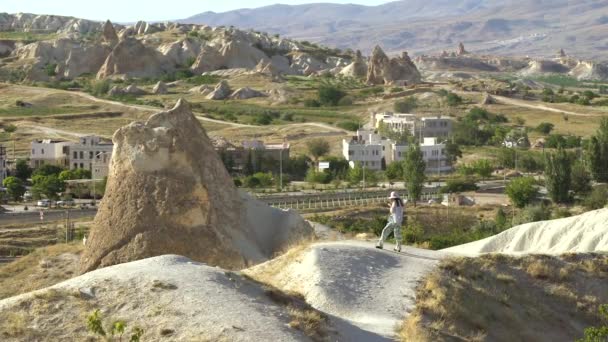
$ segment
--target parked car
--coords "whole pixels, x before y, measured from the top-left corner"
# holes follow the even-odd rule
[[[75,203],[76,202],[72,199],[65,199],[67,200],[63,200],[56,202],[57,206],[73,206]]]
[[[50,200],[46,199],[42,199],[42,200],[37,201],[37,206],[40,207],[49,207],[50,205]]]

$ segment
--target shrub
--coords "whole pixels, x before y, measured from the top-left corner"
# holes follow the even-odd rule
[[[310,183],[321,184],[328,184],[332,181],[332,177],[331,174],[323,171],[317,171],[313,169],[310,169],[306,176],[306,181]]]
[[[536,131],[545,135],[548,135],[554,128],[554,124],[546,122],[543,122],[536,127]]]
[[[336,106],[342,98],[347,94],[337,87],[329,85],[324,85],[319,88],[318,93],[318,100],[321,105],[330,106]]]
[[[260,114],[256,114],[253,119],[253,123],[257,125],[269,125],[272,123],[273,119],[269,114],[265,113],[258,113]]]
[[[417,101],[415,97],[409,97],[404,100],[399,101],[395,102],[394,107],[394,111],[400,113],[409,113],[416,109],[417,107]]]
[[[447,184],[440,189],[444,193],[457,193],[477,190],[478,188],[475,182],[476,181],[472,179],[460,178],[450,179],[445,183]]]
[[[446,99],[448,106],[453,107],[457,106],[463,103],[463,99],[459,96],[451,92],[449,92],[446,97]]]
[[[514,205],[520,208],[524,207],[537,197],[538,191],[535,186],[535,182],[533,178],[525,177],[523,178],[519,178],[512,181],[508,184],[506,188],[506,192],[508,196]]]
[[[314,99],[307,99],[305,100],[304,101],[304,106],[307,107],[320,107],[321,105],[321,104],[318,100]]]
[[[584,333],[584,338],[577,340],[577,342],[597,342],[608,341],[608,304],[604,304],[599,306],[599,313],[603,322],[602,326],[585,328]]]
[[[361,124],[359,122],[353,121],[342,121],[337,124],[338,127],[348,131],[356,131],[360,128]]]
[[[50,63],[45,66],[45,71],[48,77],[53,77],[57,75],[56,72],[57,64],[52,63]]]
[[[338,105],[341,106],[349,106],[353,105],[354,101],[352,97],[350,96],[344,96],[338,101]]]
[[[602,185],[594,188],[591,192],[585,199],[583,202],[585,207],[590,210],[595,210],[604,208],[608,202],[608,185]]]

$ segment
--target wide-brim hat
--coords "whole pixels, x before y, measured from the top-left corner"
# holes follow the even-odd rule
[[[395,199],[400,198],[398,194],[395,192],[391,192],[390,196],[387,198],[391,199]]]

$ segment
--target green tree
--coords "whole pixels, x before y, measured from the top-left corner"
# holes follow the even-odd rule
[[[394,161],[396,162],[389,164],[385,172],[385,175],[387,179],[391,182],[398,180],[403,178],[403,163]]]
[[[14,201],[18,201],[22,197],[26,190],[22,180],[19,178],[11,176],[4,179],[3,182],[3,187],[5,187],[8,194]]]
[[[599,312],[601,319],[603,323],[601,326],[593,327],[589,327],[584,330],[584,338],[577,340],[577,342],[604,342],[608,341],[608,304],[603,304],[599,306]]]
[[[394,111],[398,113],[410,113],[418,107],[416,98],[411,96],[403,100],[395,102],[394,105]]]
[[[420,146],[417,144],[411,144],[406,154],[403,169],[403,174],[409,197],[414,202],[414,206],[416,206],[416,201],[420,198],[422,191],[424,182],[426,178],[425,171],[426,166]]]
[[[459,145],[449,140],[446,144],[445,149],[446,153],[446,157],[450,164],[453,165],[456,163],[458,158],[462,158],[462,152]]]
[[[591,137],[589,144],[588,151],[587,149],[588,154],[589,168],[594,179],[599,182],[608,182],[608,118],[603,118],[595,135]]]
[[[591,176],[584,164],[580,162],[576,162],[572,167],[571,178],[571,190],[576,194],[580,196],[587,194],[591,191]]]
[[[482,179],[483,180],[489,178],[492,174],[494,168],[491,162],[487,159],[479,159],[475,161],[474,161],[472,165],[472,166],[475,171],[475,173],[479,175]]]
[[[382,121],[380,121],[378,127],[378,133],[382,136],[392,140],[398,143],[407,143],[412,137],[412,136],[409,130],[404,130],[400,131],[398,130],[394,130]]]
[[[26,181],[30,178],[32,174],[32,170],[29,165],[28,161],[24,159],[18,159],[16,163],[16,169],[15,176],[25,182]]]
[[[565,203],[569,201],[569,193],[571,185],[571,159],[563,148],[561,146],[555,154],[547,154],[545,164],[545,182],[550,198],[556,203]]]
[[[64,181],[69,180],[90,179],[91,177],[91,171],[79,168],[78,169],[70,170],[65,170],[61,172],[58,176],[60,180]]]
[[[346,93],[337,87],[329,85],[322,85],[318,90],[319,103],[322,105],[331,106],[336,106],[343,97],[346,96]]]
[[[322,171],[318,171],[314,169],[309,169],[309,170],[306,176],[306,181],[310,183],[321,184],[326,184],[330,183],[332,179],[332,175],[328,172]]]
[[[495,217],[495,221],[497,226],[501,229],[504,229],[508,227],[508,223],[506,215],[502,207],[499,207]]]
[[[554,128],[554,124],[546,122],[543,122],[536,127],[536,131],[545,135],[547,135],[551,133],[551,132]]]
[[[316,166],[318,166],[318,162],[319,158],[328,154],[330,150],[330,146],[328,141],[323,139],[312,139],[307,144],[307,148],[309,153],[313,158]]]
[[[57,175],[53,174],[48,176],[40,175],[34,175],[32,179],[33,185],[32,189],[35,193],[44,195],[48,198],[54,200],[58,199],[58,194],[65,190],[65,182],[60,179]]]
[[[535,186],[535,182],[533,178],[528,177],[524,177],[515,179],[508,184],[506,188],[506,192],[509,198],[514,205],[519,208],[523,208],[524,207],[537,197],[538,191]]]
[[[58,176],[64,169],[58,166],[50,164],[45,164],[33,171],[33,176],[47,176],[54,175]]]
[[[583,203],[586,208],[590,210],[595,210],[604,208],[608,202],[608,186],[604,185],[600,185],[602,186],[597,186],[593,188],[590,194],[585,198]]]
[[[446,97],[446,99],[448,106],[453,107],[455,107],[463,103],[463,99],[459,96],[451,92],[449,92]]]

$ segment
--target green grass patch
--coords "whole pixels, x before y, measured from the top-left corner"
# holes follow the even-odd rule
[[[28,107],[18,107],[14,107],[0,108],[0,117],[21,117],[44,116],[49,116],[65,114],[85,113],[94,109],[95,108],[89,107],[74,107],[70,106],[56,107],[40,107],[36,106]]]
[[[56,39],[59,35],[55,33],[34,33],[30,32],[10,31],[0,31],[0,40],[10,40],[32,42],[39,41]]]
[[[547,75],[530,78],[531,80],[545,83],[566,88],[589,88],[598,89],[602,85],[606,85],[606,82],[596,81],[580,81],[573,77],[565,75],[554,74],[552,75]]]

